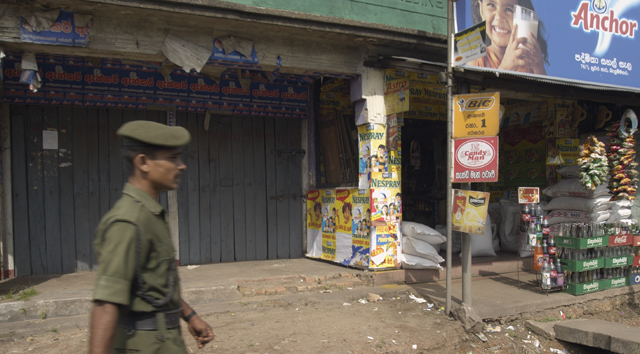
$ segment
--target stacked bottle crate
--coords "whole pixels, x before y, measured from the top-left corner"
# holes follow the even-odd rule
[[[612,288],[627,286],[633,283],[638,268],[632,268],[637,262],[638,255],[633,246],[634,242],[634,233],[637,234],[637,227],[633,225],[628,225],[605,223],[587,223],[562,224],[557,243],[562,250],[560,256],[568,286],[566,292],[576,295],[580,295]]]

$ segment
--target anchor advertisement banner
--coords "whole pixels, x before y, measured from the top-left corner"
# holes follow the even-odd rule
[[[455,2],[456,33],[486,21],[487,46],[485,56],[466,63],[466,67],[481,67],[485,70],[512,71],[526,75],[551,77],[584,83],[596,83],[636,89],[640,88],[640,45],[639,41],[640,0],[578,0],[548,1],[538,0],[494,1],[463,0]]]

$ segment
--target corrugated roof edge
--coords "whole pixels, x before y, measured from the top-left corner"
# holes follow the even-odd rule
[[[463,66],[465,67],[454,67],[454,70],[459,71],[463,71],[467,70],[471,71],[487,73],[493,73],[498,77],[501,75],[510,76],[528,79],[533,81],[577,87],[587,89],[599,90],[604,91],[604,90],[634,93],[640,93],[640,88],[635,88],[623,86],[609,85],[590,82],[577,80],[567,79],[542,75],[522,73],[496,69],[489,69],[482,67]]]

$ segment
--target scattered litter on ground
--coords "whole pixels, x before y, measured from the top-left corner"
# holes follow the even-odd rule
[[[397,345],[396,341],[392,339],[392,342]]]
[[[354,288],[348,287],[347,286],[347,290],[351,290]]]
[[[412,294],[410,294],[409,297],[410,298],[416,302],[419,303],[423,303],[428,302],[423,298],[419,298],[415,296]]]
[[[539,340],[535,339],[533,342],[534,346],[536,347],[540,347],[540,343]]]
[[[378,310],[377,306],[376,309],[375,307],[373,311],[377,311]]]
[[[481,333],[477,333],[476,335],[478,338],[484,342],[488,341],[487,340],[487,337],[483,334]]]
[[[494,326],[489,326],[485,327],[485,331],[493,333],[496,332],[501,332],[501,326],[497,325],[499,326],[492,327]]]
[[[373,337],[370,336],[366,337],[370,340],[373,340]]]
[[[417,345],[413,344],[415,345],[412,345],[412,349],[416,350],[417,349]]]
[[[553,348],[548,349],[553,353],[564,354],[562,353],[567,353],[566,350],[562,350]]]
[[[364,299],[359,299],[358,302],[362,304],[366,304],[368,302]]]
[[[332,293],[332,291],[330,290],[324,290],[320,291],[320,293]]]
[[[192,270],[190,269],[195,269],[200,267],[200,265],[189,265],[188,264],[187,269]]]
[[[347,302],[343,303],[343,306],[351,306],[351,303],[345,303]]]
[[[508,330],[516,331],[515,330],[513,326],[509,326],[505,328]]]

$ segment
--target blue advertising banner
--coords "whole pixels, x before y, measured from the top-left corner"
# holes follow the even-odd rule
[[[203,112],[209,109],[229,112],[233,114],[269,116],[291,118],[306,118],[308,97],[308,83],[303,79],[295,80],[283,77],[273,82],[249,81],[243,86],[242,80],[237,77],[235,69],[228,74],[223,74],[219,83],[195,72],[187,73],[179,69],[174,70],[167,78],[159,72],[160,63],[145,65],[130,65],[111,60],[104,60],[97,66],[78,57],[45,54],[36,56],[38,66],[43,85],[37,92],[31,92],[25,84],[20,82],[21,68],[21,54],[11,52],[3,59],[5,92],[2,102],[33,104],[47,104],[98,107],[144,109],[149,105],[160,106],[175,106],[177,110],[199,112]]]
[[[488,43],[487,56],[470,62],[465,65],[536,75],[540,75],[589,83],[595,83],[636,89],[640,88],[640,42],[635,38],[639,36],[640,0],[566,0],[553,2],[540,0],[462,0],[456,2],[456,31],[460,31],[486,20]]]
[[[20,28],[20,41],[41,44],[72,46],[86,47],[88,43],[90,30],[92,26],[92,23],[82,26],[76,26],[73,13],[68,11],[60,10],[59,16],[49,29],[38,32],[34,31],[27,21],[21,17]]]

